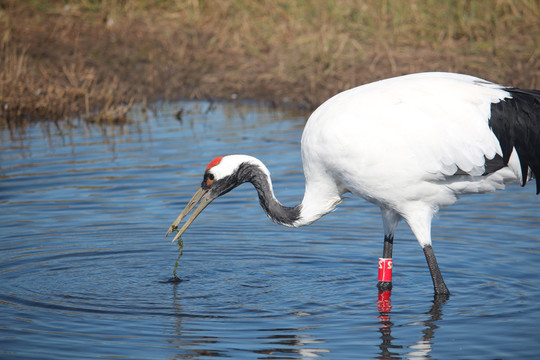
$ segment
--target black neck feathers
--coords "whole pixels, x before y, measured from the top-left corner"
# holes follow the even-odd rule
[[[257,191],[260,204],[270,219],[279,224],[287,226],[294,226],[294,224],[300,217],[301,206],[289,207],[283,205],[275,198],[270,177],[269,175],[258,166],[250,163],[242,163],[239,167],[236,173],[239,183],[247,182],[251,182]]]

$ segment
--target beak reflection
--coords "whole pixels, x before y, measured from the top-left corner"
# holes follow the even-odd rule
[[[184,209],[170,227],[165,235],[168,236],[172,232],[177,230],[178,232],[172,241],[173,242],[179,238],[188,228],[191,224],[197,217],[214,199],[210,194],[210,189],[205,190],[201,187],[197,191]],[[190,217],[184,224],[178,231],[178,224],[195,208],[195,209]]]

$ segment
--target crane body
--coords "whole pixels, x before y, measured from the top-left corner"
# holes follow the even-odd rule
[[[530,179],[540,177],[540,91],[509,88],[467,75],[448,73],[419,73],[383,80],[351,89],[335,95],[315,110],[308,120],[302,135],[301,152],[306,184],[302,203],[293,207],[284,206],[274,197],[270,173],[261,160],[245,155],[230,155],[214,159],[207,167],[201,187],[170,228],[170,233],[191,210],[196,209],[174,239],[179,237],[199,214],[213,199],[226,193],[242,183],[251,182],[257,190],[261,205],[273,222],[292,227],[307,226],[334,209],[349,192],[378,206],[381,211],[384,230],[383,258],[391,260],[394,235],[398,223],[403,220],[409,225],[425,254],[436,294],[445,295],[449,293],[439,269],[431,242],[431,220],[440,207],[453,204],[460,195],[490,192],[501,189],[509,182],[519,182],[524,186]],[[379,281],[380,290],[391,288],[391,282]],[[540,192],[540,184],[537,180],[536,193]]]

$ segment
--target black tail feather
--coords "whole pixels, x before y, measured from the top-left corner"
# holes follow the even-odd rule
[[[520,161],[522,176],[522,184],[525,186],[530,168],[536,180],[536,186],[537,194],[540,194],[540,90],[526,90],[514,88],[507,88],[506,91],[512,96],[492,105],[491,108],[491,116],[489,122],[490,127],[498,139],[501,147],[505,164],[507,165],[514,147],[516,150]]]

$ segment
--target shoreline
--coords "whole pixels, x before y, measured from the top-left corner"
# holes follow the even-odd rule
[[[34,121],[81,117],[93,122],[120,122],[133,104],[184,99],[231,99],[261,101],[277,106],[296,107],[309,111],[336,93],[368,82],[414,72],[435,71],[462,72],[505,85],[526,88],[540,88],[540,30],[537,24],[540,17],[540,6],[537,2],[524,0],[508,4],[502,1],[498,6],[456,4],[450,0],[437,5],[416,4],[414,9],[400,3],[388,3],[384,9],[377,2],[331,1],[328,6],[300,1],[276,2],[223,1],[218,5],[197,1],[161,5],[142,0],[94,3],[85,0],[68,2],[53,0],[27,4],[14,0],[6,0],[0,7],[0,123]]]

